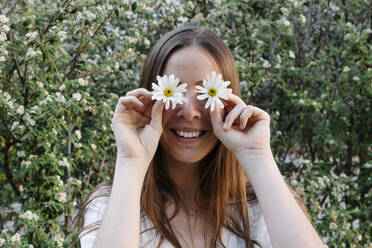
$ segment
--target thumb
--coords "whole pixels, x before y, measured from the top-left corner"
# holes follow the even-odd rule
[[[224,123],[222,117],[222,110],[217,107],[213,110],[215,111],[210,111],[210,113],[211,121],[214,133],[217,137],[220,137],[220,133],[223,131],[223,127]]]
[[[163,101],[156,101],[153,106],[152,108],[151,119],[150,123],[149,123],[152,128],[160,134],[162,131],[162,115],[164,107],[164,105],[165,105]]]

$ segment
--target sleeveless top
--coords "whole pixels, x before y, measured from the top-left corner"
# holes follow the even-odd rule
[[[250,230],[250,238],[258,242],[262,248],[272,248],[271,242],[260,206],[257,200],[251,203],[248,203],[248,211]],[[99,197],[94,200],[89,204],[88,204],[86,213],[84,217],[84,228],[88,225],[102,220],[108,203],[109,197]],[[221,238],[226,248],[246,248],[244,240],[226,229],[223,229]],[[156,230],[153,229],[140,234],[140,248],[156,248],[160,239],[159,235],[156,235]],[[80,240],[81,248],[92,248],[97,234],[98,229],[87,234],[84,234],[90,231],[88,229],[80,234]],[[151,220],[145,217],[146,218],[141,219],[140,228],[141,232],[149,228],[153,227]],[[161,246],[163,248],[175,248],[165,238]],[[254,248],[258,247],[256,244]]]

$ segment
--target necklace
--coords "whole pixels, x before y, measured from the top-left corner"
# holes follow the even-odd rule
[[[195,216],[198,212],[198,210],[194,209],[188,209],[187,212],[187,214],[191,217]]]

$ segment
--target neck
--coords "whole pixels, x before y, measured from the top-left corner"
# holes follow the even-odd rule
[[[178,161],[173,158],[169,157],[164,157],[164,162],[168,173],[176,187],[179,194],[181,198],[185,203],[187,208],[195,208],[196,206],[195,200],[195,195],[199,186],[199,176],[198,163],[183,163]]]

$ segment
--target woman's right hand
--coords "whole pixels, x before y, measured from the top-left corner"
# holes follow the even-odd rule
[[[114,133],[116,141],[118,158],[143,161],[148,165],[152,159],[157,148],[162,131],[162,115],[164,104],[162,101],[155,101],[151,99],[152,95],[147,89],[139,88],[127,93],[126,96],[120,98],[117,104],[112,121],[111,127]]]

